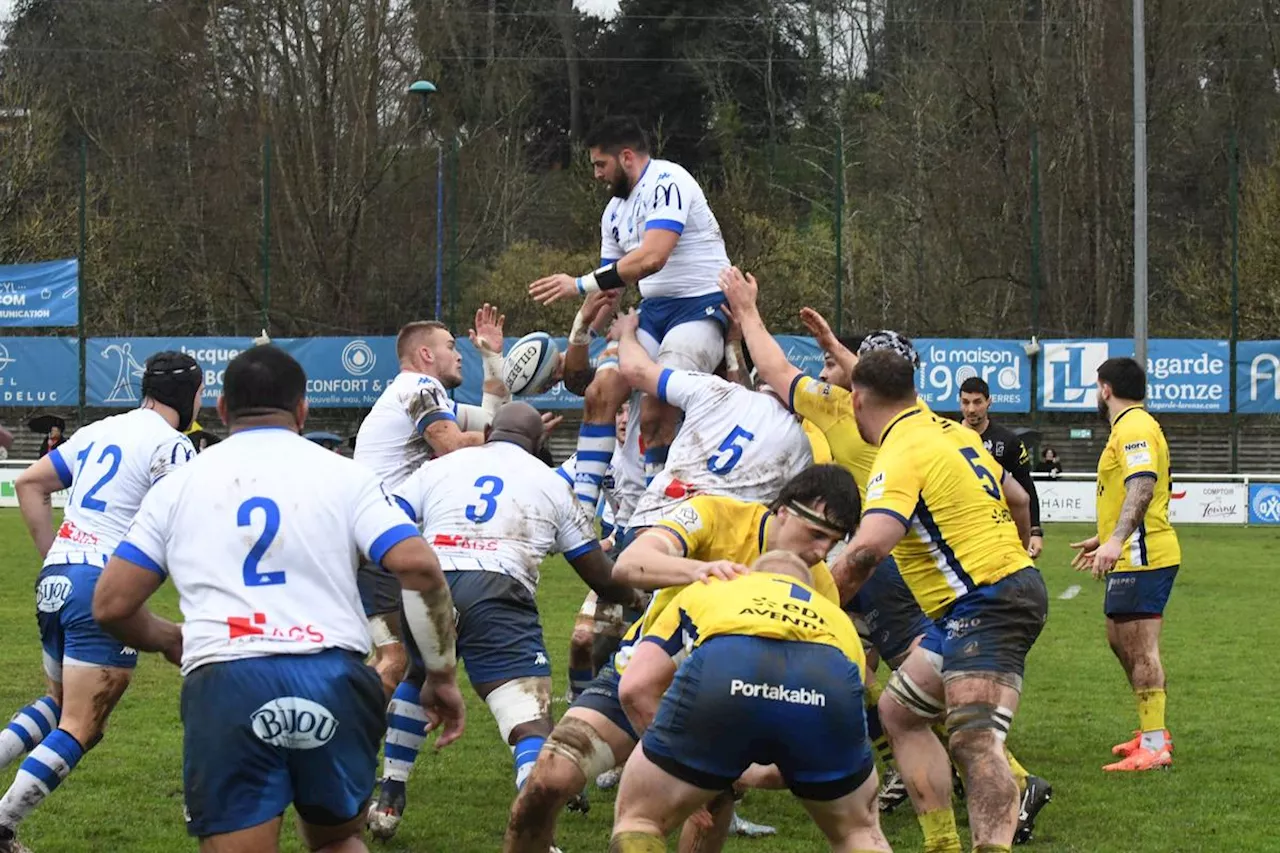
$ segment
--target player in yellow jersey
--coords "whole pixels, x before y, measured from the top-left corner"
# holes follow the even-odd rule
[[[1030,525],[1026,494],[1006,475],[1004,487],[1019,497],[1013,510],[1006,498],[998,467],[975,433],[923,409],[917,401],[912,365],[900,356],[884,351],[861,355],[852,375],[854,416],[863,438],[881,447],[868,484],[860,530],[832,568],[845,595],[853,594],[890,550],[917,601],[935,625],[892,676],[879,708],[904,777],[917,780],[912,798],[925,834],[925,853],[960,853],[960,846],[950,805],[951,783],[947,753],[929,727],[944,711],[951,755],[965,778],[975,850],[987,853],[1010,850],[1019,820],[1018,791],[1003,745],[1019,700],[1026,655],[1043,627],[1048,605],[1045,584],[1025,551]]]
[[[513,806],[503,848],[506,853],[546,853],[553,839],[556,819],[563,806],[585,787],[587,780],[625,761],[639,739],[618,698],[619,671],[625,671],[634,644],[682,587],[712,577],[729,578],[741,573],[764,552],[787,551],[814,567],[816,589],[838,603],[838,593],[823,560],[833,545],[855,530],[860,508],[851,475],[836,465],[817,465],[806,469],[785,484],[771,508],[723,496],[701,495],[686,501],[671,517],[639,532],[614,564],[618,579],[641,588],[658,590],[641,620],[630,629],[612,663],[607,665],[559,721]]]
[[[619,790],[610,853],[662,853],[667,832],[732,786],[751,765],[775,765],[783,781],[814,819],[835,852],[868,853],[891,850],[879,827],[874,764],[862,714],[864,662],[860,640],[846,615],[815,588],[813,575],[800,558],[782,551],[760,557],[753,573],[730,581],[688,586],[676,596],[644,634],[621,681],[622,702],[642,733],[641,748],[631,754]]]
[[[1123,759],[1103,769],[1111,771],[1140,771],[1171,766],[1172,740],[1165,726],[1165,678],[1159,651],[1162,617],[1182,558],[1178,538],[1168,519],[1171,488],[1169,448],[1159,424],[1141,405],[1146,393],[1146,374],[1140,364],[1131,358],[1112,358],[1100,365],[1097,375],[1099,410],[1111,425],[1111,434],[1099,460],[1097,478],[1097,536],[1071,545],[1079,550],[1073,565],[1107,581],[1105,605],[1107,637],[1137,696],[1140,726],[1136,738],[1112,748]]]

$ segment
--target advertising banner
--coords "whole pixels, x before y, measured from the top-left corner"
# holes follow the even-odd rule
[[[1274,413],[1280,412],[1280,340],[1264,341],[1242,341],[1237,344],[1237,383],[1236,404],[1238,412],[1247,414]]]
[[[1178,482],[1174,481],[1170,504],[1170,519],[1173,524],[1188,523],[1242,524],[1248,522],[1247,488],[1241,483]]]
[[[1228,343],[1220,340],[1152,339],[1149,343],[1147,366],[1148,387],[1146,405],[1151,412],[1229,413]],[[1097,368],[1109,358],[1134,355],[1132,339],[1105,339],[1101,340],[1044,340],[1041,356],[1041,408],[1050,411],[1088,411],[1096,408]]]
[[[31,337],[0,337],[0,406],[27,407],[74,406],[78,404],[79,376],[77,340],[73,338]]]
[[[0,265],[0,327],[17,328],[72,327],[77,325],[79,310],[79,273],[77,259],[15,265]]]
[[[1248,520],[1250,524],[1269,525],[1280,525],[1280,484],[1272,483],[1265,484],[1250,484],[1249,491]]]

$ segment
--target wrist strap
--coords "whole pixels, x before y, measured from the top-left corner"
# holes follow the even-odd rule
[[[576,279],[575,283],[579,294],[584,295],[597,292],[620,289],[626,286],[617,270],[618,262],[614,262]]]

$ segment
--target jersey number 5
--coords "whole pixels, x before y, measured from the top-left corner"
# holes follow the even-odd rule
[[[478,478],[474,483],[474,487],[480,490],[479,501],[466,507],[465,515],[468,520],[478,524],[486,522],[492,518],[496,511],[496,503],[495,498],[503,492],[504,482],[501,478],[486,475]]]
[[[237,525],[242,528],[253,526],[253,515],[255,510],[261,510],[264,520],[262,532],[247,554],[242,567],[244,583],[251,587],[278,585],[286,583],[286,575],[285,571],[259,572],[259,563],[273,542],[279,531],[280,523],[280,512],[277,504],[269,498],[255,497],[246,500],[239,507],[237,513]]]
[[[994,499],[1001,500],[1002,496],[998,481],[985,466],[980,464],[980,454],[975,448],[961,448],[960,453],[968,462],[975,474],[982,483],[984,491]]]
[[[714,474],[725,475],[732,471],[741,459],[746,445],[754,439],[754,434],[743,429],[736,425],[718,447],[718,453],[712,456],[707,463],[708,470]]]

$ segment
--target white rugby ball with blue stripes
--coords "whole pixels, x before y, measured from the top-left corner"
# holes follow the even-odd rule
[[[511,346],[504,359],[502,375],[503,381],[513,394],[518,395],[542,393],[552,384],[552,378],[556,370],[560,351],[554,340],[546,332],[533,332],[521,338]]]

